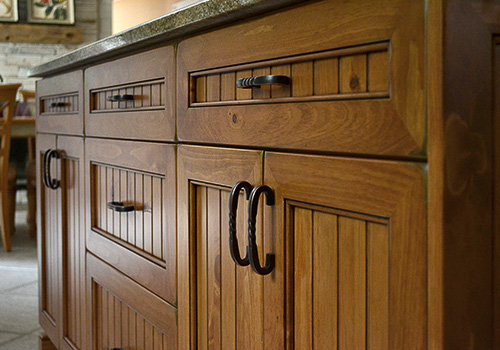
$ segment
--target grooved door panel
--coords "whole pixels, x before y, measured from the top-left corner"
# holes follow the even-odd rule
[[[263,278],[254,274],[249,267],[236,266],[231,257],[229,246],[229,201],[231,186],[242,179],[254,185],[260,183],[262,167],[262,152],[189,146],[180,146],[178,153],[179,175],[178,179],[179,201],[178,241],[179,293],[179,347],[185,349],[264,349],[263,344],[265,333],[262,323],[266,307],[264,303],[263,286]],[[241,192],[238,202],[236,226],[239,248],[242,256],[246,255],[247,236],[246,227],[248,202]]]
[[[62,325],[62,290],[62,240],[61,195],[61,191],[50,190],[42,184],[42,175],[41,170],[43,155],[48,149],[55,149],[57,145],[56,136],[50,135],[38,135],[37,140],[37,199],[38,203],[37,222],[38,236],[39,282],[39,320],[41,325],[54,345],[58,347],[60,338],[60,328]],[[53,161],[51,164],[51,172],[52,176],[57,176],[57,163]]]
[[[60,159],[52,159],[50,169],[50,177],[60,182],[59,188],[53,190],[44,186],[41,180],[42,172],[39,170],[37,184],[39,211],[38,223],[39,233],[40,297],[40,323],[48,335],[54,345],[61,349],[85,349],[85,312],[84,308],[85,290],[85,237],[83,209],[84,178],[83,173],[83,138],[79,137],[43,135],[39,134],[37,138],[37,169],[42,169],[42,154],[48,149],[56,149],[60,155]]]
[[[175,146],[164,144],[156,144],[141,142],[102,140],[87,138],[86,145],[87,184],[90,195],[87,201],[87,248],[96,255],[142,285],[174,305],[176,304],[176,248],[175,223],[176,214],[175,181],[176,177]]]
[[[425,175],[419,164],[271,153],[265,153],[264,183],[275,191],[276,205],[263,207],[264,219],[263,252],[276,255],[276,267],[272,273],[264,277],[265,329],[264,348],[281,349],[426,349],[427,345],[426,222],[424,188]]]
[[[176,309],[97,258],[89,254],[87,258],[88,264],[88,275],[89,307],[93,312],[93,316],[89,321],[89,326],[91,337],[91,348],[95,350],[117,348],[144,350],[176,350]]]
[[[61,349],[73,350],[85,348],[86,341],[85,336],[85,309],[84,305],[85,295],[85,239],[84,216],[84,154],[83,137],[58,136],[57,141],[58,148],[61,152],[61,168],[62,207],[63,223],[63,254],[62,258],[63,264],[63,299],[64,305]]]

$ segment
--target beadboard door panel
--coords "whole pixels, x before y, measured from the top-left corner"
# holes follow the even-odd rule
[[[87,249],[131,278],[174,305],[177,303],[176,284],[176,243],[175,226],[176,214],[175,181],[176,177],[175,146],[166,144],[139,142],[105,140],[88,138],[86,142],[86,158],[88,195],[87,200]]]
[[[245,180],[252,184],[260,184],[262,173],[262,152],[189,146],[180,146],[178,153],[178,196],[179,200],[178,241],[179,311],[179,349],[262,349],[264,333],[262,322],[265,310],[263,291],[263,279],[255,275],[247,268],[236,266],[229,251],[228,228],[228,204],[230,188],[238,181]],[[246,237],[245,215],[247,202],[242,193],[238,201],[237,232],[241,254],[245,255]]]

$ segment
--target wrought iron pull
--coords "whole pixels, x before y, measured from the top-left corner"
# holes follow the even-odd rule
[[[266,197],[266,204],[270,206],[274,205],[275,201],[274,191],[269,187],[265,185],[259,185],[252,190],[249,201],[248,213],[249,217],[248,222],[248,239],[247,254],[249,257],[252,269],[259,275],[266,275],[272,272],[275,266],[275,255],[270,253],[266,254],[266,259],[265,264],[262,268],[260,264],[255,232],[256,230],[256,220],[259,198],[262,193],[264,193]]]
[[[51,159],[53,158],[60,159],[60,155],[58,151],[53,149],[50,149],[45,152],[43,162],[44,162],[43,175],[44,185],[49,188],[55,190],[59,188],[60,186],[60,181],[56,179],[52,179],[50,171],[50,167]]]
[[[110,209],[116,212],[130,212],[135,210],[135,207],[132,205],[124,205],[123,202],[118,202],[114,201],[112,202],[108,202],[107,205],[108,209]]]
[[[247,255],[245,258],[241,258],[236,231],[236,223],[238,200],[240,191],[244,189],[246,193],[246,199],[248,200],[253,187],[248,182],[244,181],[238,181],[233,187],[230,194],[229,203],[229,244],[231,256],[233,260],[237,265],[242,266],[248,266],[250,263],[248,256],[248,249],[247,251]]]
[[[290,84],[290,79],[288,76],[276,75],[267,75],[265,76],[258,76],[254,77],[244,78],[237,79],[236,84],[236,88],[242,88],[247,89],[255,87],[255,88],[259,88],[263,85],[277,84],[288,85]]]
[[[64,107],[68,105],[67,103],[63,102],[52,102],[50,105],[50,107],[54,108],[55,107]]]
[[[46,169],[47,163],[47,158],[48,154],[50,151],[50,149],[49,149],[45,151],[43,155],[42,166],[41,165],[42,171],[42,177],[43,183],[45,186],[50,188],[49,183],[47,177],[47,167]]]
[[[134,95],[126,94],[124,95],[116,95],[108,96],[107,95],[106,100],[110,102],[129,101],[134,99]]]

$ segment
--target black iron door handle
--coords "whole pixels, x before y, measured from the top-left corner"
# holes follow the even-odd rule
[[[270,206],[274,205],[275,199],[274,193],[272,189],[265,185],[259,185],[252,190],[249,201],[248,237],[247,255],[249,256],[251,267],[258,275],[266,275],[272,272],[275,266],[275,255],[270,253],[266,254],[266,258],[265,265],[262,267],[259,260],[258,250],[255,232],[256,230],[256,220],[259,198],[262,193],[264,193],[266,197],[266,204]]]
[[[248,249],[247,252],[247,256],[245,258],[241,258],[241,256],[238,243],[236,226],[237,210],[239,195],[240,191],[244,189],[246,193],[246,199],[248,200],[253,187],[251,184],[245,181],[239,181],[233,186],[230,194],[229,203],[229,245],[231,256],[233,260],[237,265],[242,266],[247,266],[250,264],[248,256]]]
[[[58,151],[53,149],[49,149],[45,152],[43,160],[43,175],[44,185],[49,188],[54,190],[59,188],[60,186],[60,181],[51,177],[50,168],[51,158],[60,159],[60,155]]]
[[[54,108],[55,107],[63,107],[67,106],[67,103],[63,102],[52,102],[50,105],[50,107]]]
[[[123,202],[118,202],[114,201],[112,202],[108,202],[107,205],[108,209],[110,209],[116,212],[130,212],[135,210],[135,207],[132,205],[124,205]]]
[[[43,153],[42,166],[41,164],[42,172],[42,177],[43,183],[46,187],[50,187],[47,178],[47,172],[46,168],[47,162],[47,157],[50,150],[50,148]]]
[[[290,84],[290,79],[288,76],[276,75],[268,75],[264,76],[259,76],[244,78],[237,79],[236,84],[236,88],[242,88],[246,89],[256,87],[254,88],[259,88],[263,85],[277,84],[288,85]]]
[[[120,95],[116,95],[108,96],[107,95],[106,100],[110,102],[129,101],[134,99],[134,95],[126,94],[122,95],[118,94]]]

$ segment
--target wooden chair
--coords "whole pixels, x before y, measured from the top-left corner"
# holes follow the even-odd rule
[[[9,202],[9,156],[11,140],[12,119],[13,117],[17,91],[22,84],[0,84],[0,114],[3,114],[3,118],[0,121],[0,205],[0,227],[4,251],[11,251],[11,241],[10,237],[13,229],[10,218],[14,211]]]
[[[36,236],[36,181],[35,138],[31,137],[27,139],[28,145],[28,150],[29,158],[26,164],[27,193],[28,197],[28,210],[26,220],[29,226],[30,237],[35,238]],[[20,89],[19,91],[22,97],[22,102],[34,102],[36,96],[35,91]]]

